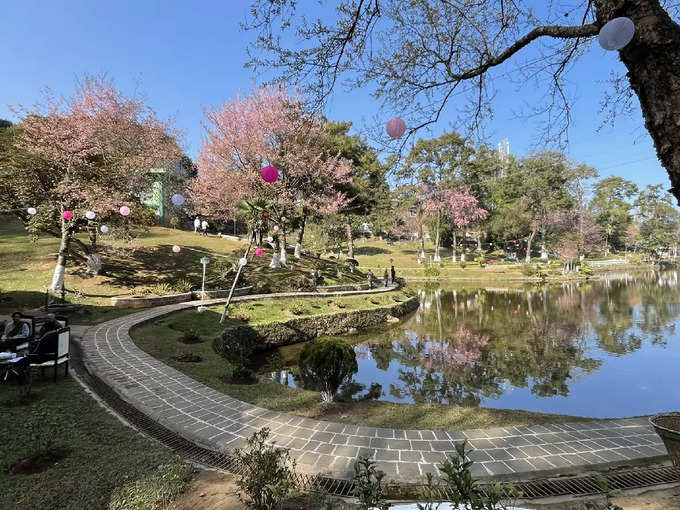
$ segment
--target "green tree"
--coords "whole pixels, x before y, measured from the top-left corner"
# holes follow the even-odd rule
[[[639,195],[635,203],[638,210],[638,218],[640,225],[641,240],[639,244],[641,250],[649,254],[655,258],[659,258],[676,243],[676,233],[680,219],[680,212],[673,206],[671,195],[663,191],[663,186],[659,185],[648,185]]]
[[[609,176],[593,184],[593,197],[590,203],[590,207],[595,216],[596,223],[600,226],[605,235],[605,251],[607,254],[610,248],[619,249],[623,248],[625,234],[632,221],[633,198],[638,194],[638,188],[634,183],[621,177]]]
[[[523,230],[526,238],[526,262],[530,261],[533,241],[537,233],[544,229],[548,222],[550,213],[573,207],[573,199],[568,190],[568,184],[573,178],[576,169],[567,161],[564,155],[556,152],[541,152],[520,161],[518,166],[509,167],[507,176],[499,180],[495,193],[496,202],[504,208],[499,222],[513,237]]]
[[[299,366],[302,379],[307,386],[317,388],[321,391],[323,402],[332,402],[338,390],[345,382],[349,381],[358,370],[356,358],[353,348],[342,339],[327,337],[308,342],[302,348],[299,359]]]
[[[425,196],[433,203],[441,202],[445,190],[453,187],[462,180],[463,168],[468,165],[474,153],[474,149],[457,132],[448,132],[437,138],[425,140],[420,138],[412,148],[398,172],[396,177],[421,185]],[[441,227],[443,214],[441,207],[434,207],[435,211],[431,213],[434,217],[434,227],[431,231],[434,235],[435,250],[434,261],[440,262]],[[424,242],[421,235],[421,258],[424,254]]]
[[[380,163],[376,153],[362,137],[349,134],[352,122],[341,122],[327,121],[324,126],[326,132],[324,143],[330,154],[339,155],[350,162],[352,166],[352,181],[338,185],[338,189],[344,193],[351,201],[339,213],[337,217],[342,219],[347,237],[348,251],[348,258],[354,258],[354,237],[357,231],[357,227],[362,223],[372,223],[373,231],[379,233],[386,209],[390,208],[389,198],[390,194],[389,186],[386,178],[387,168]],[[302,218],[306,217],[312,213],[306,210]],[[305,226],[303,219],[301,233]]]

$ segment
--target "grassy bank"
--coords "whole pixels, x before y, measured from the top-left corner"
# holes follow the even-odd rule
[[[89,278],[77,264],[69,262],[66,278],[66,288],[74,291],[67,295],[68,301],[84,305],[85,313],[72,319],[77,323],[96,323],[135,311],[111,307],[110,296],[148,293],[157,294],[201,288],[202,274],[201,257],[208,256],[210,260],[206,274],[206,289],[229,288],[234,276],[233,265],[243,254],[247,244],[239,240],[200,236],[191,232],[154,226],[145,234],[129,243],[100,237],[100,250],[104,263],[103,274]],[[53,237],[31,238],[14,217],[2,216],[0,223],[0,313],[37,308],[44,304],[46,287],[50,284],[58,249],[58,240]],[[288,268],[270,269],[271,249],[265,249],[262,257],[252,255],[242,275],[241,283],[255,285],[260,291],[271,292],[294,290],[311,284],[311,272],[318,268],[326,284],[367,281],[362,273],[349,273],[348,266],[328,260],[305,257],[297,261],[290,255]],[[183,249],[176,255],[171,248],[176,244]]]
[[[197,314],[195,310],[179,312],[133,329],[131,335],[136,344],[151,355],[208,386],[241,400],[270,409],[310,417],[347,423],[383,427],[441,429],[457,429],[561,422],[575,420],[573,417],[522,411],[481,408],[469,408],[440,405],[398,404],[370,401],[343,403],[322,407],[319,392],[289,388],[261,376],[255,384],[230,384],[224,380],[229,370],[225,360],[213,351],[211,339],[222,330],[218,322],[219,307],[214,307],[202,314]],[[289,308],[298,303],[307,308],[301,317],[333,311],[337,304],[343,304],[348,309],[381,305],[367,302],[368,296],[355,297],[240,303],[229,317],[249,317],[252,325],[289,318]],[[201,336],[202,342],[188,345],[178,342],[184,331],[194,330]],[[196,362],[177,361],[188,354],[199,356],[202,361]],[[376,300],[393,301],[393,292],[379,296],[370,296]],[[329,299],[336,304],[328,304]]]
[[[0,509],[20,508],[35,510],[66,508],[74,510],[109,509],[121,510],[163,508],[189,488],[193,470],[168,450],[122,424],[102,408],[72,379],[66,378],[55,384],[50,379],[34,382],[30,400],[22,400],[23,387],[4,384],[0,395]],[[66,456],[51,466],[36,474],[10,474],[9,469],[18,462],[31,457],[40,448],[66,452]]]

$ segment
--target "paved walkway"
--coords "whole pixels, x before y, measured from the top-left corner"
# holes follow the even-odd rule
[[[453,431],[407,430],[366,427],[308,419],[264,409],[227,396],[196,381],[145,353],[134,344],[128,330],[133,326],[171,312],[197,306],[199,301],[149,309],[90,328],[81,340],[86,366],[115,390],[119,395],[168,428],[204,446],[229,450],[243,445],[246,438],[262,427],[269,427],[277,444],[288,448],[303,472],[325,474],[340,478],[351,478],[353,462],[360,454],[372,457],[391,480],[413,483],[422,480],[427,472],[437,473],[435,465],[454,452],[454,443],[467,439],[472,447],[473,475],[484,478],[522,479],[665,459],[665,448],[645,418],[600,420],[577,423]],[[215,304],[225,300],[213,300],[206,303]],[[253,299],[247,295],[236,300]]]

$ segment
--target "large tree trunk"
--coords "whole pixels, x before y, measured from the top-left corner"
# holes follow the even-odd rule
[[[348,258],[353,259],[354,257],[354,240],[352,232],[352,227],[351,222],[348,221],[345,227],[347,231],[348,254]]]
[[[548,260],[548,253],[546,247],[546,234],[545,229],[544,227],[541,231],[541,259],[545,261]]]
[[[440,250],[440,239],[441,217],[441,212],[439,209],[437,212],[437,219],[435,237],[435,249],[434,262],[441,263]]]
[[[534,228],[531,233],[527,239],[527,243],[526,254],[525,259],[526,263],[530,263],[531,259],[531,253],[532,243],[534,238],[536,234],[536,230]]]
[[[307,215],[303,214],[301,221],[300,226],[297,237],[297,241],[295,247],[294,257],[297,259],[301,258],[303,240],[306,224],[307,219]]]
[[[610,0],[595,0],[597,21],[603,24],[614,17],[625,16],[631,18],[635,25],[635,35],[633,40],[619,52],[620,59],[628,70],[627,77],[631,87],[638,97],[646,128],[650,134],[655,146],[659,160],[668,173],[672,184],[670,191],[680,200],[680,127],[678,117],[680,108],[680,26],[673,21],[657,0],[628,0],[620,2],[614,2]]]
[[[60,290],[63,287],[64,283],[65,270],[68,257],[69,247],[72,234],[65,220],[61,219],[61,238],[58,257],[54,271],[50,289],[54,291]]]

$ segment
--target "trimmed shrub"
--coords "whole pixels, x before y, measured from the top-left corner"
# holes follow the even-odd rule
[[[200,343],[202,340],[200,336],[197,331],[193,330],[188,331],[183,333],[183,335],[178,338],[178,341],[185,344],[193,344]]]
[[[258,336],[257,332],[251,327],[243,325],[239,325],[225,330],[222,333],[213,343],[214,350],[223,357],[235,365],[245,365],[254,351],[257,344]]]
[[[323,402],[332,402],[339,388],[353,376],[358,370],[355,352],[351,346],[342,339],[329,337],[315,340],[303,346],[299,359],[299,366],[302,379],[305,385],[320,390]]]

